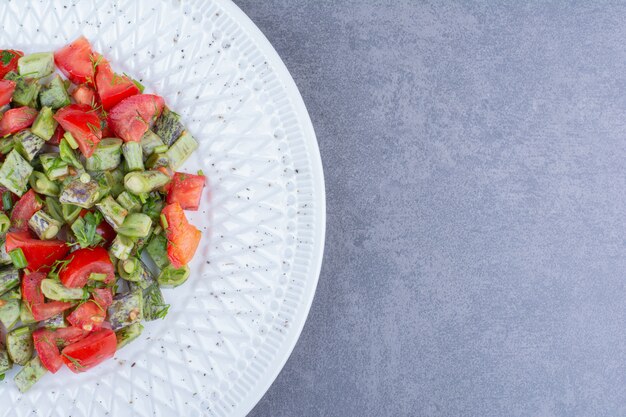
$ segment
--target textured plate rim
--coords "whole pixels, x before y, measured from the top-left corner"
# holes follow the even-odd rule
[[[311,177],[314,183],[315,195],[315,200],[319,205],[318,218],[315,224],[315,231],[320,238],[317,245],[313,248],[312,257],[315,261],[311,266],[309,279],[311,290],[304,293],[302,302],[303,307],[296,311],[297,322],[294,326],[295,330],[286,337],[279,353],[275,357],[275,366],[268,366],[266,378],[262,379],[237,408],[246,415],[254,408],[273,384],[292,353],[298,341],[309,314],[315,294],[321,270],[325,243],[326,219],[326,208],[325,185],[322,162],[317,139],[307,108],[296,84],[282,59],[267,38],[246,13],[242,10],[231,0],[220,0],[221,6],[240,24],[242,29],[250,36],[251,40],[267,59],[285,88],[285,92],[293,104],[295,112],[301,120],[301,126],[306,142],[310,149]]]

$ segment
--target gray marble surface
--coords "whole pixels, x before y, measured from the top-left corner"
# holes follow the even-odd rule
[[[325,169],[328,213],[326,253],[316,298],[302,336],[285,368],[251,416],[623,416],[626,410],[626,6],[593,2],[435,2],[364,0],[235,0],[271,40],[299,86],[315,125]]]

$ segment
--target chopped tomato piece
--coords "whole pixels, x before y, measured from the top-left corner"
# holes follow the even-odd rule
[[[6,105],[10,103],[17,84],[13,81],[0,79],[0,107]]]
[[[72,93],[72,96],[78,105],[79,104],[92,106],[95,102],[95,90],[87,84],[82,84],[75,89]]]
[[[85,371],[99,364],[105,360],[114,356],[117,346],[117,342],[115,334],[112,330],[103,328],[92,333],[85,338],[64,348],[62,352],[62,359],[71,371],[77,373]]]
[[[29,189],[17,202],[14,207],[10,217],[11,223],[11,231],[21,231],[23,232],[28,230],[28,222],[35,213],[43,208],[43,205],[40,199],[38,198],[33,189]]]
[[[80,288],[84,287],[90,278],[91,273],[105,274],[104,282],[108,284],[112,282],[115,278],[115,270],[107,251],[103,248],[98,246],[93,248],[84,248],[73,252],[66,258],[70,261],[59,270],[59,277],[61,281],[66,287],[75,288]]]
[[[89,332],[100,328],[106,317],[106,310],[93,300],[88,300],[80,305],[71,313],[67,316],[67,320],[71,325]]]
[[[0,79],[4,78],[7,73],[17,70],[17,66],[19,58],[25,54],[21,51],[13,50],[0,50]]]
[[[27,230],[26,232],[9,232],[6,236],[6,250],[9,252],[17,248],[21,248],[28,264],[27,269],[31,271],[45,270],[52,266],[58,260],[63,259],[69,251],[69,247],[64,241],[58,240],[41,240],[32,237]]]
[[[175,268],[181,267],[187,264],[193,257],[199,244],[201,237],[201,232],[189,223],[180,204],[177,202],[169,204],[162,210],[162,214],[165,218],[166,222],[161,226],[166,230],[168,259]]]
[[[89,334],[89,332],[73,326],[69,326],[64,328],[59,328],[54,331],[54,338],[56,344],[62,346],[66,346],[70,344],[75,343],[81,340]]]
[[[104,110],[107,111],[126,98],[140,93],[139,89],[130,78],[124,75],[119,75],[113,72],[108,62],[102,62],[97,66],[96,84],[97,92]]]
[[[62,366],[63,362],[52,331],[45,328],[41,328],[34,331],[32,336],[33,336],[34,347],[44,367],[52,373],[56,373]]]
[[[152,126],[154,122],[160,115],[164,106],[164,101],[162,97],[156,95],[144,94],[139,94],[124,99],[111,109],[109,116],[109,125],[113,132],[120,138],[127,142],[132,141],[139,142],[146,131]]]
[[[26,106],[21,107],[8,110],[3,114],[0,120],[0,137],[7,136],[5,135],[16,133],[31,126],[38,114],[37,110]]]
[[[92,291],[93,301],[105,310],[111,305],[113,301],[113,297],[112,292],[110,288],[96,288]]]
[[[49,145],[59,145],[61,138],[63,138],[65,131],[62,127],[61,125],[57,125],[57,127],[53,135],[49,141],[48,142]]]
[[[81,84],[87,82],[93,83],[94,73],[94,64],[98,58],[93,52],[90,43],[85,37],[81,36],[73,42],[60,49],[54,53],[55,64],[67,78],[75,84]]]
[[[190,210],[197,210],[199,206],[202,192],[206,182],[206,177],[203,175],[198,175],[175,172],[170,188],[167,195],[166,202],[169,204],[176,202],[180,204],[183,209]]]
[[[87,105],[73,104],[61,109],[54,115],[54,119],[57,120],[64,130],[70,132],[78,144],[79,148],[85,157],[90,157],[93,153],[98,144],[102,138],[101,123],[99,116],[91,107]]]
[[[35,320],[39,321],[48,319],[72,307],[72,304],[68,302],[54,301],[45,302],[44,296],[40,289],[41,281],[46,278],[46,274],[39,272],[33,272],[25,275],[22,279],[22,297],[27,306],[29,307]]]

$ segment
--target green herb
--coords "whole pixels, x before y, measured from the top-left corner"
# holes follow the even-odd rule
[[[82,248],[98,245],[103,240],[101,236],[96,233],[97,226],[102,222],[103,218],[101,214],[97,212],[89,212],[82,218],[77,218],[71,227],[72,231],[73,231],[77,241]]]
[[[11,52],[7,50],[3,50],[1,54],[0,52],[0,60],[4,66],[8,65],[15,56],[14,53]]]
[[[25,268],[28,264],[21,248],[17,248],[9,252],[9,256],[10,256],[14,266],[17,268]]]

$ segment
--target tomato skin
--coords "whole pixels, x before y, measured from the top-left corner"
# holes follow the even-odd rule
[[[26,232],[8,232],[6,236],[6,250],[9,252],[17,248],[21,248],[28,263],[27,269],[31,271],[46,270],[56,261],[64,258],[69,251],[69,247],[64,241],[58,240],[41,240],[32,237],[27,230]]]
[[[75,89],[72,93],[72,97],[76,102],[78,104],[91,106],[95,101],[95,90],[87,84],[82,84]]]
[[[12,99],[12,96],[14,92],[17,84],[13,81],[0,79],[0,107],[10,103]]]
[[[176,172],[173,177],[167,196],[166,201],[169,205],[175,202],[178,202],[184,210],[197,210],[199,206],[202,192],[206,182],[206,177],[202,175],[198,175]]]
[[[115,333],[109,329],[103,328],[92,333],[85,338],[64,348],[62,352],[62,360],[72,372],[79,373],[87,370],[114,356],[117,344]]]
[[[29,189],[17,202],[14,207],[10,217],[11,223],[11,231],[19,231],[23,232],[28,230],[28,222],[35,213],[43,208],[43,205],[35,193],[33,189]]]
[[[0,50],[0,58],[4,58],[4,54],[10,54],[14,56],[5,64],[3,64],[4,59],[0,59],[0,79],[3,79],[7,73],[17,70],[18,61],[20,57],[24,56],[24,53],[22,51],[14,50]]]
[[[91,273],[102,273],[107,275],[105,283],[111,283],[115,278],[115,270],[107,251],[101,245],[93,248],[84,248],[73,252],[65,259],[70,261],[59,271],[59,277],[64,286],[71,288],[81,288],[85,286]]]
[[[93,62],[95,55],[89,42],[83,35],[77,39],[54,53],[55,64],[66,77],[75,84],[82,84],[86,82],[93,82],[94,74],[94,67]]]
[[[167,250],[168,258],[173,266],[177,268],[184,266],[193,258],[199,244],[201,237],[201,232],[188,222],[180,203],[176,202],[171,204],[166,205],[161,214],[165,216],[167,223],[162,225],[166,232],[167,242]]]
[[[57,125],[57,127],[53,135],[49,141],[48,140],[48,144],[53,145],[59,145],[61,138],[63,138],[65,131],[62,127],[61,125]]]
[[[99,98],[104,110],[107,111],[126,98],[140,93],[139,89],[127,76],[115,74],[112,70],[109,62],[102,62],[97,66],[96,82],[96,86]]]
[[[31,126],[38,114],[37,110],[26,106],[15,108],[6,111],[0,120],[0,137],[10,134],[16,133]]]
[[[41,328],[34,331],[32,336],[33,336],[34,347],[44,367],[49,371],[54,374],[62,367],[63,363],[60,353],[55,340],[53,331],[45,328]]]
[[[89,300],[81,304],[68,315],[67,319],[70,324],[75,327],[87,331],[91,331],[98,330],[102,325],[106,317],[106,310],[93,300]]]
[[[53,333],[54,338],[57,345],[66,346],[70,344],[75,343],[81,340],[87,336],[90,333],[80,328],[69,326],[68,327],[55,329]]]
[[[96,288],[92,291],[93,301],[96,303],[103,309],[105,310],[112,304],[113,300],[113,296],[112,292],[110,288]]]
[[[33,272],[25,275],[22,279],[22,297],[25,303],[29,306],[35,320],[39,321],[48,319],[72,307],[72,304],[68,302],[54,301],[45,302],[44,296],[40,289],[41,281],[46,278],[46,274],[39,272]]]
[[[85,157],[90,157],[102,138],[101,122],[97,113],[89,105],[73,104],[60,109],[54,116],[54,119],[61,125],[63,129],[71,133],[78,144],[81,151]]]
[[[139,142],[144,133],[148,130],[155,120],[162,112],[164,105],[164,101],[162,97],[156,95],[146,94],[140,94],[127,97],[110,110],[108,118],[109,126],[115,134],[126,142],[132,141]]]

